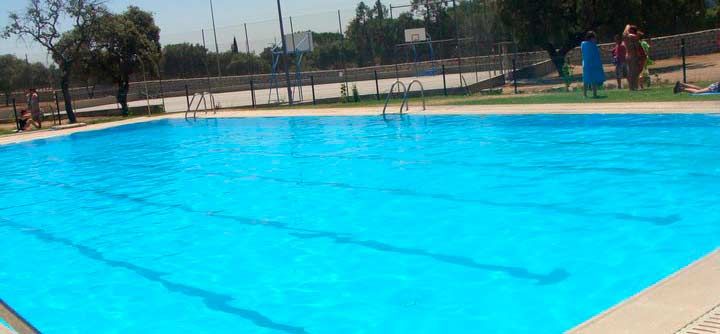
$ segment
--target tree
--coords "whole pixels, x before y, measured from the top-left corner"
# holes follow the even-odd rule
[[[11,95],[16,88],[17,90],[19,74],[23,72],[20,65],[22,62],[13,55],[4,55],[0,57],[0,90],[5,96],[5,106],[9,105]]]
[[[520,45],[526,47],[539,47],[547,51],[559,74],[563,76],[566,54],[579,45],[587,31],[599,29],[621,31],[624,22],[628,22],[629,18],[624,15],[629,11],[617,9],[628,7],[630,2],[617,0],[503,0],[499,2],[501,17],[507,27],[511,27],[511,32]]]
[[[61,72],[61,87],[63,94],[65,108],[70,123],[76,123],[76,118],[72,103],[72,98],[69,87],[73,66],[77,62],[82,48],[87,45],[94,27],[98,19],[106,13],[105,8],[100,0],[29,0],[29,5],[23,14],[10,13],[9,18],[10,23],[5,29],[3,34],[6,38],[13,35],[22,38],[29,37],[48,50]],[[60,33],[61,22],[67,17],[73,24],[74,29],[70,32]]]
[[[129,6],[127,11],[119,15],[109,14],[102,17],[91,37],[84,60],[102,75],[110,78],[118,87],[116,98],[122,109],[123,115],[128,115],[128,95],[131,77],[135,73],[140,70],[155,70],[161,53],[161,47],[159,42],[160,30],[155,23],[153,15],[134,6]]]
[[[236,39],[237,38],[233,37],[233,42],[231,46],[231,52],[234,54],[238,54],[239,52],[238,44]]]
[[[163,56],[161,62],[161,67],[165,76],[169,78],[176,78],[199,77],[206,75],[205,60],[207,49],[199,44],[181,43],[183,44],[176,44],[166,45],[163,49]]]

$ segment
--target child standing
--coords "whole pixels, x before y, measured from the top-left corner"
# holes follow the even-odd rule
[[[587,90],[592,89],[594,98],[597,98],[597,91],[598,87],[603,85],[605,81],[605,75],[602,64],[600,52],[597,43],[597,39],[595,34],[593,31],[589,31],[586,35],[586,40],[581,43],[581,48],[583,60],[583,70],[584,96],[587,97]]]
[[[615,66],[615,72],[617,83],[617,88],[622,90],[622,81],[627,75],[628,71],[626,59],[627,50],[622,39],[622,36],[616,34],[615,39],[615,47],[612,49],[613,63]]]
[[[649,67],[655,63],[653,61],[650,57],[650,46],[647,40],[647,35],[645,35],[645,38],[640,41],[640,45],[644,54],[644,60],[643,67],[639,84],[641,89],[644,89],[646,87],[650,87],[651,82],[650,78]]]

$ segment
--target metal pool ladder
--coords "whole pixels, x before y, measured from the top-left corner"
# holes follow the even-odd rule
[[[0,300],[0,319],[2,319],[13,328],[10,328],[20,334],[36,334],[41,333],[37,329],[21,316],[1,299]],[[2,326],[4,326],[0,325],[0,330]]]
[[[213,94],[208,92],[203,92],[201,93],[195,93],[192,98],[188,103],[187,110],[185,114],[185,119],[189,118],[188,116],[191,111],[193,114],[193,119],[197,119],[196,114],[202,104],[206,115],[208,111],[208,105],[207,107],[208,101],[211,105],[211,109],[216,113],[215,109],[215,102]],[[195,105],[194,111],[193,109],[193,105]],[[195,103],[197,97],[197,103]]]
[[[404,107],[407,112],[409,109],[409,101],[408,101],[410,89],[412,89],[414,84],[418,84],[420,87],[423,106],[423,111],[426,110],[426,100],[424,92],[424,87],[422,83],[418,80],[413,80],[407,87],[403,82],[399,81],[394,82],[391,87],[386,98],[386,99],[382,114],[384,118],[387,114],[387,108],[391,97],[395,91],[395,87],[401,87],[403,90],[403,99],[400,107],[399,114],[402,115]]]

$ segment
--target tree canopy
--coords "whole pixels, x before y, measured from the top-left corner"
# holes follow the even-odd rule
[[[160,30],[155,23],[153,15],[134,6],[130,6],[123,14],[106,14],[98,22],[91,35],[90,41],[83,50],[85,57],[82,61],[88,65],[89,75],[93,75],[108,78],[118,85],[117,100],[126,115],[128,111],[128,94],[131,77],[136,72],[143,70],[153,73],[157,72],[159,60],[161,55],[160,36]]]
[[[63,94],[65,107],[68,118],[71,123],[76,123],[76,118],[73,110],[72,99],[69,88],[72,71],[81,54],[81,49],[89,43],[90,36],[98,21],[107,11],[100,0],[29,0],[29,4],[24,13],[10,13],[9,18],[10,23],[4,30],[4,37],[16,36],[20,38],[30,38],[42,46],[51,54],[61,73],[61,87]],[[60,22],[64,19],[70,19],[73,23],[73,30],[64,33],[60,31]]]

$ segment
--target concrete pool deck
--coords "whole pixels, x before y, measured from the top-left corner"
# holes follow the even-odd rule
[[[660,334],[664,333],[697,334],[707,334],[720,333],[720,318],[715,319],[720,312],[720,249],[719,249],[634,296],[567,332],[569,334],[598,334],[602,333],[625,334]]]
[[[664,102],[573,104],[485,105],[471,105],[429,106],[424,112],[414,103],[410,108],[409,115],[512,115],[535,114],[683,114],[720,114],[720,101],[699,101],[697,102]],[[213,113],[198,112],[198,118],[222,118],[267,117],[320,116],[366,116],[381,115],[381,106],[361,107],[350,107],[344,108],[299,108],[224,110]],[[0,136],[0,145],[4,145],[68,135],[79,132],[100,130],[123,125],[140,123],[158,120],[184,118],[184,112],[148,117],[141,117],[118,121],[90,125],[82,127],[36,131]],[[397,106],[388,107],[389,112],[397,112]]]

